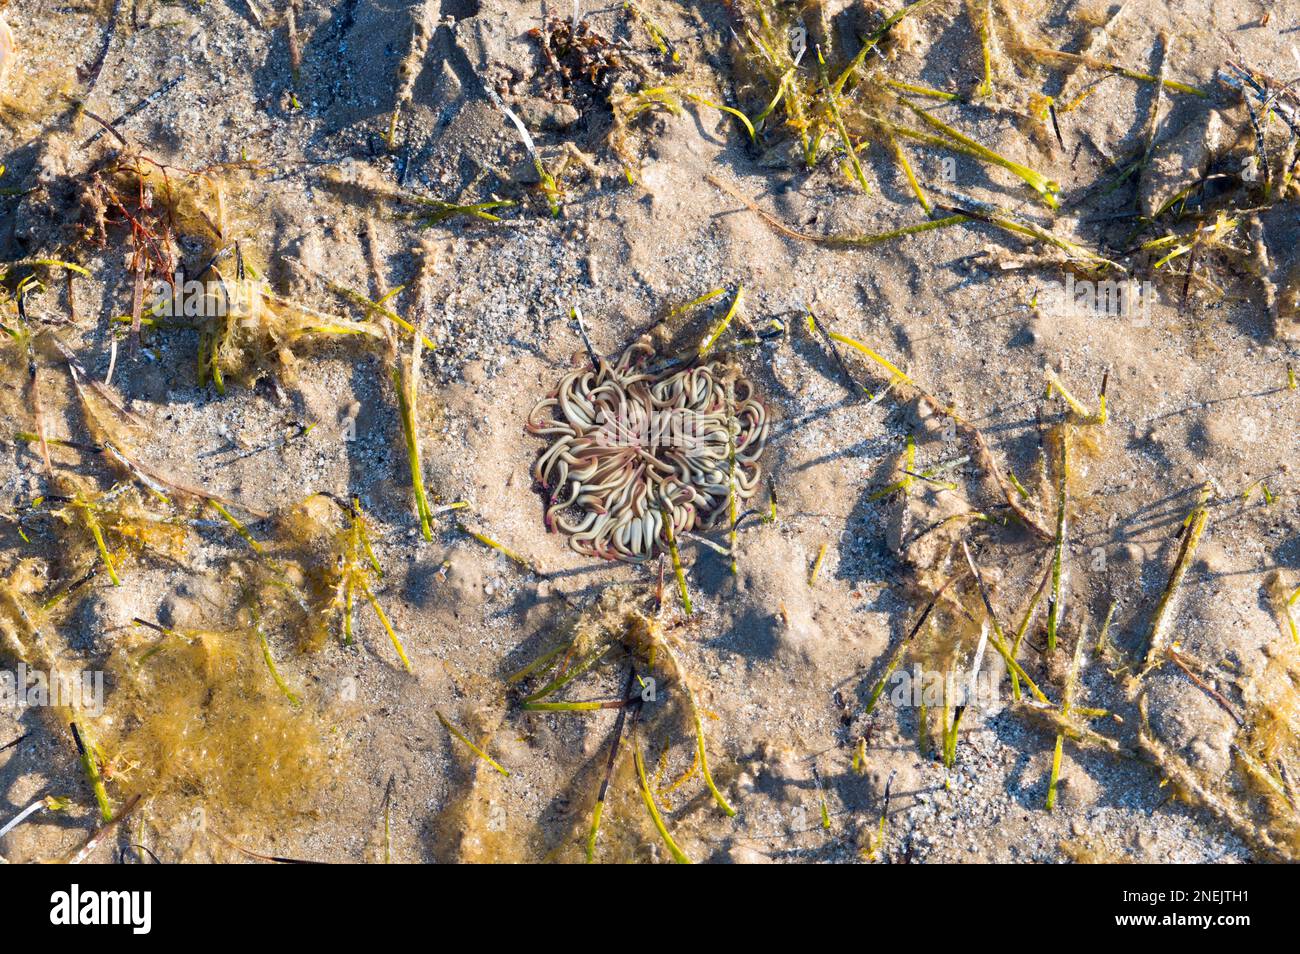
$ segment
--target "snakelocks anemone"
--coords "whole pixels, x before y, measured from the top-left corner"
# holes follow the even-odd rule
[[[644,336],[612,362],[601,357],[567,374],[553,393],[537,403],[529,417],[526,429],[551,441],[534,466],[534,476],[548,490],[547,527],[568,534],[571,548],[586,555],[639,564],[668,549],[668,518],[674,535],[711,529],[726,521],[733,508],[755,495],[760,483],[759,462],[768,432],[767,414],[748,380],[717,362],[654,364],[655,350]]]

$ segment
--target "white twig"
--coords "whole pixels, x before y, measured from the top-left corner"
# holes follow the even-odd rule
[[[29,817],[45,807],[45,799],[41,798],[29,805],[13,819],[2,828],[0,828],[0,837],[2,837],[19,826]]]

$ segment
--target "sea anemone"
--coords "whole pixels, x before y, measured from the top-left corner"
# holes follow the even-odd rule
[[[759,487],[759,463],[768,432],[767,413],[747,379],[715,362],[651,364],[656,352],[645,336],[627,348],[615,362],[597,359],[565,375],[555,392],[539,402],[530,414],[527,429],[552,441],[534,466],[534,476],[549,491],[546,524],[569,535],[570,547],[583,554],[636,563],[645,561],[668,549],[667,518],[674,535],[716,527],[739,503],[752,497]]]

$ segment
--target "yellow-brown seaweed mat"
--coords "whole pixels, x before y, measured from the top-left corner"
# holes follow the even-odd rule
[[[248,631],[162,630],[145,626],[122,640],[108,661],[108,676],[113,687],[103,717],[91,720],[97,744],[105,755],[106,783],[118,800],[142,795],[148,815],[162,822],[200,805],[221,831],[233,834],[299,824],[317,810],[333,782],[336,763],[329,725],[312,705],[295,707],[283,694],[265,663],[258,638]]]
[[[1241,684],[1242,710],[1229,704],[1238,725],[1232,742],[1233,770],[1222,777],[1211,777],[1191,764],[1152,731],[1148,722],[1148,702],[1145,692],[1138,700],[1141,721],[1139,743],[1142,753],[1155,764],[1181,800],[1213,813],[1265,859],[1293,862],[1300,858],[1300,818],[1297,814],[1297,773],[1300,769],[1300,656],[1293,645],[1283,643],[1260,673]]]

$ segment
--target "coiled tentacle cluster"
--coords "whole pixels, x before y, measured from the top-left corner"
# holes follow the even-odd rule
[[[656,353],[645,336],[627,348],[614,363],[601,358],[597,369],[587,363],[563,377],[558,388],[533,408],[526,429],[551,441],[534,466],[534,478],[551,493],[545,519],[549,528],[568,534],[571,547],[582,554],[629,562],[644,562],[667,549],[667,519],[672,521],[673,534],[711,529],[727,518],[732,484],[738,505],[755,495],[760,483],[760,458],[769,431],[766,411],[747,380],[709,362],[658,370],[650,365]]]

